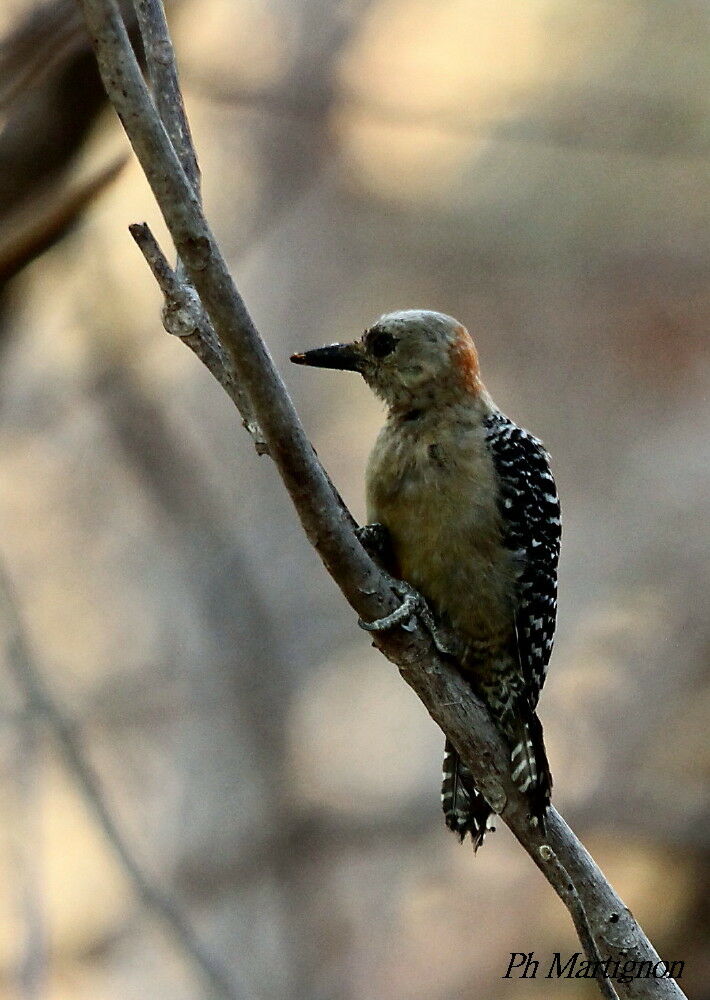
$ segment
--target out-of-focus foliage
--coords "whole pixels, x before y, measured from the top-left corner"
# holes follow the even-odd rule
[[[467,324],[477,340],[486,381],[499,406],[543,438],[552,453],[565,514],[558,641],[541,707],[555,780],[555,798],[665,957],[687,961],[682,983],[695,998],[708,997],[707,911],[707,632],[710,400],[707,390],[710,238],[710,7],[691,0],[534,0],[351,0],[183,0],[171,17],[186,99],[202,164],[206,205],[251,310],[285,376],[319,454],[357,517],[363,517],[363,463],[383,414],[354,376],[290,369],[285,359],[296,349],[353,336],[385,310],[418,306],[447,310]],[[568,915],[503,828],[475,858],[445,831],[437,802],[442,737],[390,666],[371,649],[304,538],[268,459],[257,459],[230,403],[188,351],[160,331],[158,293],[125,227],[144,218],[162,232],[147,186],[133,162],[67,237],[12,280],[2,298],[0,394],[0,553],[20,598],[29,641],[52,689],[80,726],[110,803],[143,866],[176,891],[208,946],[238,972],[253,998],[313,1000],[594,997],[590,982],[500,981],[511,951],[577,951]],[[24,710],[23,694],[3,672],[1,729],[0,998],[196,997],[202,988],[185,959],[137,900],[46,732]],[[92,173],[124,147],[122,133],[106,110],[62,173],[62,182]],[[32,958],[41,970],[21,991],[17,974]],[[24,15],[18,3],[1,17],[7,31]]]

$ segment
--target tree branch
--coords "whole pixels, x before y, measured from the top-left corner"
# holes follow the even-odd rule
[[[189,282],[182,280],[177,272],[172,269],[148,225],[144,223],[130,225],[129,230],[149,266],[164,297],[165,303],[162,314],[163,325],[167,332],[180,338],[196,355],[230,396],[242,416],[243,425],[253,438],[256,451],[260,455],[269,454],[269,448],[253,413],[250,399],[237,379],[198,296]]]
[[[157,110],[174,148],[198,198],[200,197],[200,172],[179,84],[177,70],[163,6],[159,0],[133,0],[146,58],[146,65]]]
[[[146,175],[185,268],[224,351],[228,368],[237,375],[249,398],[273,460],[290,495],[307,536],[355,612],[367,622],[391,613],[399,603],[386,578],[360,545],[353,531],[354,521],[334,491],[305,434],[285,388],[237,290],[202,211],[201,204],[145,84],[114,0],[81,0],[104,83]],[[488,714],[455,669],[438,656],[428,632],[408,625],[375,635],[375,644],[396,666],[460,753],[492,807],[499,813],[570,910],[577,927],[588,927],[596,947],[587,957],[594,962],[599,953],[624,961],[658,963],[658,956],[629,911],[556,810],[550,810],[546,837],[530,826],[527,805],[510,778],[509,755]],[[682,998],[681,989],[670,979],[638,979],[618,984],[621,996],[632,998]]]
[[[563,898],[570,912],[581,943],[589,960],[595,963],[598,967],[603,961],[592,932],[584,905],[568,873],[548,844],[543,844],[540,849],[540,855],[544,861],[554,868],[561,886],[565,887]],[[619,1000],[617,995],[608,977],[598,976],[598,982],[601,993],[608,1000]]]

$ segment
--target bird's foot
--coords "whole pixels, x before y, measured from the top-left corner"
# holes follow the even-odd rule
[[[375,522],[355,528],[355,534],[363,547],[373,560],[382,568],[387,569],[391,563],[392,549],[389,531],[383,524]]]
[[[366,622],[362,619],[358,619],[358,623],[364,630],[373,632],[386,630],[400,624],[406,631],[413,631],[416,627],[416,623],[413,619],[416,614],[421,615],[422,605],[426,610],[427,615],[432,615],[425,601],[417,591],[405,582],[391,578],[389,582],[393,590],[402,601],[401,605],[388,615],[370,622]]]
[[[418,624],[417,619],[421,622],[430,634],[438,652],[443,655],[458,657],[461,651],[461,644],[450,630],[437,623],[425,599],[410,584],[390,577],[390,584],[393,590],[402,601],[401,605],[390,614],[372,622],[367,622],[358,618],[358,623],[364,630],[372,632],[383,631],[398,625],[407,631],[414,631]]]

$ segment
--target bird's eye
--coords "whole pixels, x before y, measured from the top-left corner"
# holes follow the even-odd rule
[[[381,359],[390,354],[396,347],[398,340],[391,333],[382,331],[375,333],[373,337],[368,338],[368,348],[375,358]]]

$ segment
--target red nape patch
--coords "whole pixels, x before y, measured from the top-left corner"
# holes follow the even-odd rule
[[[459,324],[456,328],[456,339],[451,349],[451,355],[454,369],[458,375],[464,389],[472,393],[480,392],[479,365],[477,352],[471,337],[465,327]]]

